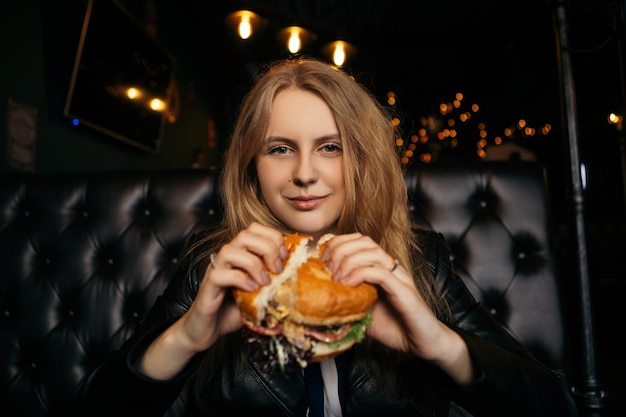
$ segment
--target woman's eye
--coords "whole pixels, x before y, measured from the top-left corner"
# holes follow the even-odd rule
[[[285,154],[289,152],[289,148],[286,146],[281,146],[276,146],[271,148],[268,152],[270,154]]]
[[[331,143],[329,144],[325,144],[322,148],[323,151],[332,153],[333,152],[339,152],[343,149],[337,144]]]

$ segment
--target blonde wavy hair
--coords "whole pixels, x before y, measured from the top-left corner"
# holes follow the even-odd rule
[[[274,98],[283,90],[294,88],[312,92],[324,100],[333,114],[341,138],[346,195],[346,202],[337,224],[337,233],[361,233],[372,238],[407,270],[412,272],[417,288],[438,317],[446,319],[449,310],[426,265],[411,224],[404,174],[395,143],[397,133],[386,110],[369,91],[352,76],[317,59],[300,57],[275,62],[266,66],[242,102],[225,157],[220,179],[220,191],[224,207],[224,218],[219,228],[197,244],[206,246],[205,255],[216,250],[253,222],[259,222],[287,233],[291,232],[270,211],[262,196],[255,167],[255,158],[262,147],[268,127]],[[404,355],[368,342],[358,345],[356,352],[363,366],[389,381],[399,376],[394,370]],[[211,379],[220,355],[237,350],[226,346],[237,342],[232,338],[222,338],[206,355],[200,373]],[[380,350],[375,362],[371,350]],[[245,359],[242,353],[238,360],[242,367]]]

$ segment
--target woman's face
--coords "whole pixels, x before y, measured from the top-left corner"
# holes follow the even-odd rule
[[[345,202],[345,192],[342,144],[335,121],[330,109],[322,99],[310,92],[297,89],[289,89],[278,93],[273,102],[269,127],[262,147],[255,160],[258,177],[262,194],[269,208],[282,223],[295,232],[312,235],[317,239],[324,233],[333,232]]]

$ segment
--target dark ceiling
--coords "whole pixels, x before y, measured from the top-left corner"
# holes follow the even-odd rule
[[[207,49],[208,68],[231,82],[223,84],[235,102],[248,90],[253,77],[260,65],[289,55],[285,47],[276,40],[275,35],[281,27],[297,23],[318,33],[318,40],[304,49],[303,54],[321,56],[322,45],[335,37],[341,37],[357,45],[358,53],[346,63],[346,68],[353,73],[381,98],[390,90],[397,94],[396,110],[413,120],[437,112],[440,103],[452,100],[455,93],[460,91],[470,100],[482,105],[484,119],[496,124],[499,129],[523,118],[538,125],[549,123],[559,125],[560,100],[558,59],[554,21],[556,0],[483,1],[439,0],[314,0],[213,1],[199,0],[184,0],[197,29],[199,42]],[[616,0],[577,0],[565,3],[569,18],[569,48],[575,54],[576,76],[583,109],[600,94],[620,103],[619,72],[615,51],[618,34]],[[250,39],[242,41],[225,25],[225,15],[239,8],[249,8],[264,16],[268,22],[267,26]],[[597,102],[589,108],[598,109]]]
[[[389,1],[363,0],[357,1],[335,0],[307,1],[301,0],[225,1],[187,0],[207,43],[220,43],[236,74],[249,79],[251,74],[240,73],[242,68],[253,71],[262,63],[286,56],[288,51],[273,37],[280,28],[292,24],[299,24],[313,29],[318,35],[318,40],[302,52],[308,55],[320,55],[322,45],[336,35],[351,41],[357,46],[358,54],[345,65],[349,70],[362,74],[375,90],[396,90],[401,101],[429,101],[435,98],[443,99],[460,89],[475,90],[484,94],[501,94],[503,84],[517,83],[516,95],[529,93],[525,85],[534,85],[540,91],[554,74],[542,74],[538,80],[537,67],[553,66],[555,58],[551,11],[545,0],[531,0],[513,3],[502,1]],[[244,41],[236,39],[233,33],[225,33],[224,16],[239,7],[247,7],[268,18],[268,26],[254,38]]]

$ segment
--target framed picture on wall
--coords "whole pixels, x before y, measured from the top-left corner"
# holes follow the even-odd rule
[[[84,125],[150,153],[157,153],[160,147],[163,128],[168,114],[175,66],[175,61],[116,0],[89,0],[84,20],[64,112],[74,125]]]
[[[10,168],[22,171],[35,171],[35,166],[37,129],[37,109],[9,98],[7,104],[7,161]]]

